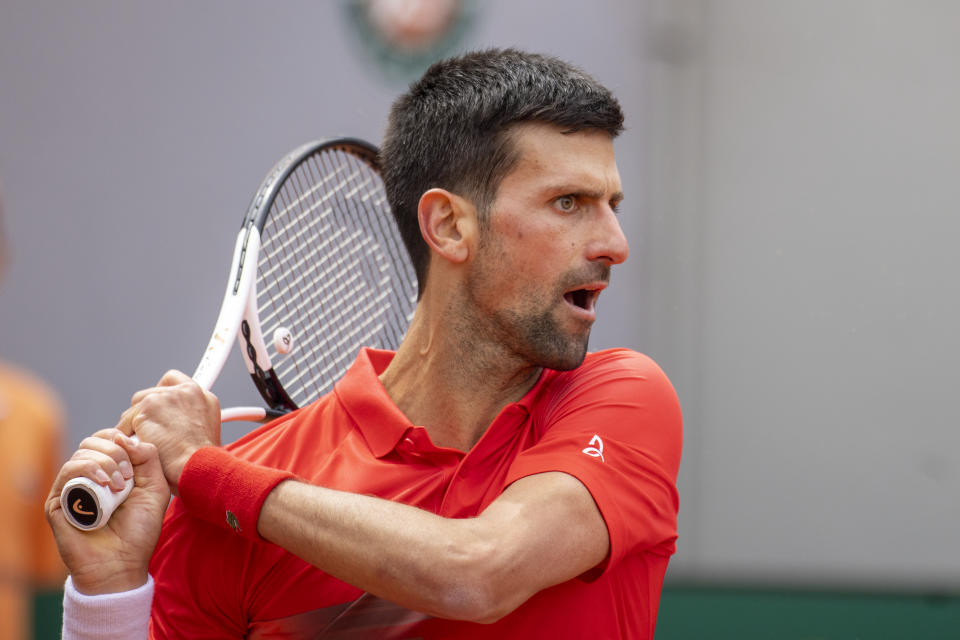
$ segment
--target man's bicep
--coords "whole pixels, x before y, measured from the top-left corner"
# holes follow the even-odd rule
[[[588,489],[576,478],[564,472],[546,472],[523,477],[510,485],[481,515],[478,519],[488,531],[503,542],[504,561],[501,589],[525,594],[524,599],[543,589],[576,577],[601,563],[607,556],[610,546],[606,525]]]

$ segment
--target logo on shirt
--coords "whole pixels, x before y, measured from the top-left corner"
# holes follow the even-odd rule
[[[239,533],[241,530],[238,519],[232,511],[228,510],[225,513],[227,523],[234,531]]]
[[[599,435],[594,435],[590,442],[588,447],[583,449],[581,452],[592,457],[599,458],[604,462],[605,462],[603,455],[603,442]]]

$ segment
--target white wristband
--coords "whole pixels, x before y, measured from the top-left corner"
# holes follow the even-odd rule
[[[110,639],[139,640],[147,640],[154,585],[152,577],[148,575],[148,581],[142,586],[129,591],[98,595],[85,595],[76,590],[69,575],[66,581],[63,604],[64,612],[63,617],[62,640],[106,640]]]

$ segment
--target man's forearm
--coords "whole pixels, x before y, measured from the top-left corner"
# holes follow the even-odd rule
[[[403,606],[435,616],[489,623],[503,617],[542,589],[573,578],[599,564],[609,552],[609,539],[604,521],[587,489],[574,477],[554,471],[524,478],[514,483],[477,518],[448,519],[414,507],[374,497],[341,492],[292,481],[281,483],[269,494],[260,513],[258,528],[260,535],[340,579]]]
[[[476,519],[447,519],[417,508],[373,497],[341,492],[296,482],[283,482],[272,491],[264,503],[258,523],[259,534],[337,578],[397,604],[438,617],[483,621],[488,620],[494,608],[496,576],[503,558],[484,535],[484,523]]]
[[[290,473],[246,462],[219,448],[207,447],[197,452],[187,463],[179,482],[180,498],[188,511],[209,522],[230,528],[249,539],[271,541],[329,574],[366,591],[411,609],[437,617],[486,622],[498,620],[542,589],[570,579],[599,564],[609,552],[609,539],[603,519],[587,488],[574,477],[560,471],[535,474],[515,481],[476,518],[448,519],[419,508],[375,497],[338,491],[293,480]]]

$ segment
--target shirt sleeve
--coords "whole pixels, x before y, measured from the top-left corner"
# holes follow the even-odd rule
[[[663,371],[649,358],[633,351],[621,349],[591,355],[581,368],[559,375],[548,396],[542,398],[535,410],[534,418],[539,437],[536,443],[519,455],[510,468],[507,483],[534,474],[553,471],[565,472],[579,479],[591,493],[607,526],[610,542],[610,553],[605,563],[587,577],[595,577],[630,553],[647,552],[670,556],[676,549],[678,503],[676,481],[682,446],[682,422],[679,402],[672,386]]]

